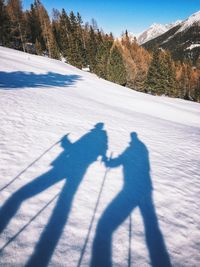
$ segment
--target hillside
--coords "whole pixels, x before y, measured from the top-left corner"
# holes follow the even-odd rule
[[[154,96],[137,92],[104,80],[59,61],[29,54],[6,48],[0,47],[0,182],[0,201],[1,205],[0,216],[0,266],[63,266],[67,267],[90,266],[115,266],[198,266],[200,261],[199,248],[200,233],[199,228],[200,219],[199,210],[200,122],[200,113],[199,104],[178,99]]]
[[[200,11],[193,14],[188,18],[169,30],[155,38],[143,44],[145,48],[152,50],[156,47],[160,47],[171,51],[174,59],[177,60],[190,59],[193,63],[197,63],[196,62],[199,57],[200,53]]]

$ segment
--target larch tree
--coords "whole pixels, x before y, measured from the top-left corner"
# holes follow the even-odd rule
[[[36,6],[40,22],[42,30],[42,34],[45,42],[45,44],[49,57],[57,59],[61,58],[60,57],[58,47],[52,31],[52,27],[51,22],[49,18],[49,16],[46,10],[39,0],[36,1]]]
[[[26,40],[25,39],[26,34],[25,30],[25,25],[24,14],[22,10],[22,4],[20,0],[8,0],[7,3],[7,11],[10,18],[11,24],[11,41],[13,44],[14,48],[18,48],[23,50],[25,53],[26,48],[25,47]]]

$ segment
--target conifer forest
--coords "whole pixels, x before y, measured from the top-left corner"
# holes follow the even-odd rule
[[[136,38],[132,38],[126,29],[120,38],[115,38],[112,33],[105,33],[98,25],[94,18],[90,23],[82,21],[81,13],[76,14],[72,11],[63,9],[61,10],[53,9],[51,14],[48,14],[47,10],[40,0],[35,0],[31,5],[29,10],[23,10],[21,0],[0,0],[0,45],[30,53],[49,57],[55,59],[64,61],[80,69],[86,69],[102,78],[138,91],[156,95],[163,95],[181,98],[193,101],[200,102],[200,56],[195,63],[188,59],[184,59],[181,61],[175,61],[169,51],[159,48],[148,50],[138,44]]]

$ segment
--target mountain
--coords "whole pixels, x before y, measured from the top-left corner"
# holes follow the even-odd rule
[[[166,32],[159,36],[143,44],[144,47],[151,50],[157,47],[170,50],[175,60],[179,60],[188,59],[195,63],[200,55],[200,11],[198,11],[185,20],[170,29]]]
[[[150,28],[149,28],[143,32],[141,34],[137,35],[137,40],[140,45],[145,43],[161,35],[177,25],[180,24],[181,21],[179,20],[174,23],[168,24],[159,24],[155,23],[150,26]]]
[[[199,266],[199,189],[200,137],[200,113],[199,104],[179,99],[174,99],[143,94],[101,79],[93,74],[85,72],[59,61],[6,48],[0,47],[0,196],[0,266],[35,266],[39,267],[50,266],[127,266]],[[102,262],[91,265],[91,257]],[[111,160],[102,157],[106,153]]]

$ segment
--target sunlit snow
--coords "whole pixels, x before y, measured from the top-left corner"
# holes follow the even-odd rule
[[[90,73],[84,72],[62,62],[0,47],[0,203],[0,266],[93,266],[120,266],[199,266],[200,258],[200,215],[199,211],[200,175],[200,104],[192,102],[164,97],[158,97],[136,92],[101,79]]]

